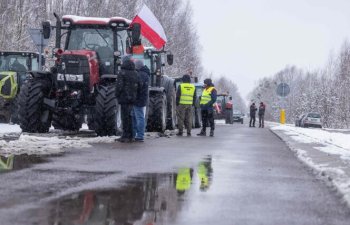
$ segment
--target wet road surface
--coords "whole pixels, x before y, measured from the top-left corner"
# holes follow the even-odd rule
[[[0,197],[0,224],[159,224],[315,224],[350,224],[350,211],[341,201],[340,197],[323,182],[319,180],[304,166],[296,158],[283,142],[267,129],[249,128],[243,125],[234,124],[233,126],[217,125],[216,137],[174,137],[150,138],[143,143],[124,144],[120,143],[106,144],[98,144],[86,149],[75,149],[63,155],[42,159],[36,156],[27,156],[8,158],[2,157],[2,161],[8,167],[0,175],[1,186]]]

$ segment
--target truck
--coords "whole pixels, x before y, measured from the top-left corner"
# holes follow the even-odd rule
[[[9,122],[16,123],[18,122],[18,111],[17,96],[20,90],[22,85],[26,79],[26,75],[27,71],[35,70],[39,70],[39,54],[35,52],[17,51],[0,51],[0,122],[9,123]]]
[[[80,129],[86,115],[89,128],[95,131],[98,136],[111,136],[116,134],[117,128],[117,103],[115,86],[118,72],[121,68],[121,56],[128,54],[132,54],[133,46],[140,45],[141,41],[141,25],[136,23],[132,25],[130,20],[121,17],[101,18],[66,15],[61,18],[55,13],[56,22],[54,26],[48,21],[42,22],[44,39],[50,38],[52,29],[55,29],[55,44],[54,53],[55,65],[48,71],[30,71],[27,80],[21,88],[19,96],[19,123],[23,132],[40,133],[48,132],[51,124],[57,129],[76,131]]]
[[[215,109],[214,114],[214,119],[218,119],[219,120],[223,119],[225,120],[225,124],[233,124],[233,109],[232,98],[230,95],[226,94],[218,94],[214,109]]]

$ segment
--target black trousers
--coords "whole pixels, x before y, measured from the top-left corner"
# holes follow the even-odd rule
[[[250,121],[249,126],[252,127],[250,126],[255,126],[255,123],[256,119],[255,114],[254,116],[250,116]]]
[[[213,110],[201,110],[202,122],[202,127],[204,128],[202,128],[205,132],[208,122],[210,125],[211,130],[213,130],[215,129],[214,117],[214,113]]]
[[[259,115],[259,127],[264,127],[264,115]]]
[[[126,138],[131,139],[133,138],[133,132],[132,115],[133,105],[131,104],[121,104],[121,116],[123,131],[122,138]]]

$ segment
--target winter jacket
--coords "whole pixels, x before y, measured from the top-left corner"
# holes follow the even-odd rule
[[[265,107],[266,109],[265,105],[260,105],[259,108],[258,115],[261,116],[265,114]]]
[[[116,90],[116,95],[119,104],[134,104],[136,101],[137,97],[137,93],[140,82],[138,74],[135,69],[135,66],[133,62],[129,60],[127,60],[122,64],[121,69],[121,71],[119,71],[117,79]]]
[[[140,81],[137,93],[137,98],[135,103],[134,104],[135,106],[140,107],[144,107],[147,105],[148,97],[149,93],[148,92],[149,85],[150,71],[147,66],[143,66],[138,72],[139,80]]]
[[[256,113],[257,109],[255,105],[251,105],[250,108],[250,115],[251,117],[255,117],[256,115]]]
[[[209,102],[205,105],[201,105],[201,110],[206,110],[213,111],[214,109],[214,107],[213,106],[217,99],[217,92],[215,88],[214,88],[211,93],[211,101]],[[212,86],[208,86],[208,88],[210,87]]]

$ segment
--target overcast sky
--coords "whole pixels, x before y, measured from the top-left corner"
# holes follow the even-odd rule
[[[287,65],[294,65],[307,69],[314,69],[322,67],[327,61],[331,52],[337,52],[344,41],[350,37],[350,0],[217,0],[213,1],[199,0],[190,0],[194,11],[195,22],[203,49],[202,56],[205,69],[218,75],[224,75],[233,80],[238,86],[243,98],[252,90],[259,78],[272,75],[282,69]]]

